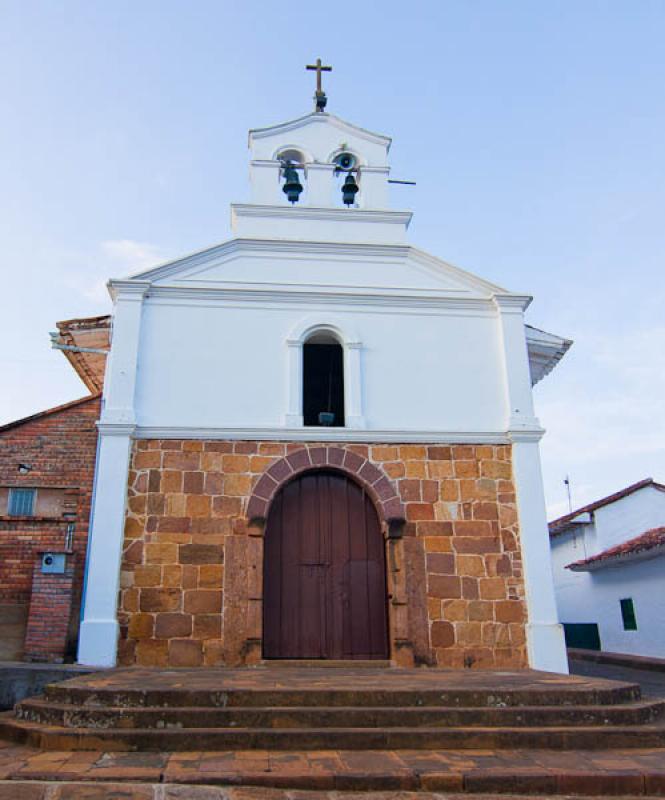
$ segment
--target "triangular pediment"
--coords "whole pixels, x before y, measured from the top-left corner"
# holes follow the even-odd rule
[[[233,239],[219,245],[131,276],[132,280],[151,281],[154,286],[213,290],[252,289],[277,287],[281,290],[343,291],[347,294],[364,294],[381,293],[487,299],[495,293],[505,293],[504,289],[409,245],[373,245],[303,242],[294,241]]]

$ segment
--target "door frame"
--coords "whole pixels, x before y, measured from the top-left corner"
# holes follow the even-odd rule
[[[353,451],[340,446],[315,446],[296,450],[274,462],[256,484],[247,506],[248,561],[246,636],[240,663],[251,664],[260,663],[263,659],[263,597],[264,537],[268,513],[274,497],[283,486],[302,473],[324,469],[337,472],[359,485],[367,494],[375,507],[384,541],[385,552],[389,656],[393,664],[406,667],[414,665],[414,646],[410,635],[407,581],[409,566],[406,561],[403,538],[405,531],[405,509],[392,481],[379,467]]]

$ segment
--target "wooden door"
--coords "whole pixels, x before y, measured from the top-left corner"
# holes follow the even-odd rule
[[[287,484],[274,499],[267,519],[264,556],[264,606],[263,621],[264,657],[295,659],[384,659],[388,657],[388,637],[384,543],[376,511],[370,499],[359,486],[339,473],[331,471],[318,471],[305,474]]]

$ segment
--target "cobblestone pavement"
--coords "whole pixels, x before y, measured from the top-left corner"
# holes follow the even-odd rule
[[[385,792],[379,797],[404,797],[389,793],[419,791],[421,798],[431,792],[485,794],[494,792],[544,795],[665,796],[665,751],[640,749],[605,751],[498,750],[494,751],[320,751],[300,752],[266,751],[153,753],[41,751],[0,742],[0,800],[67,800],[107,797],[153,799],[153,784],[160,787],[153,800],[179,797],[206,800],[243,800],[255,797],[282,799],[290,796],[272,790],[310,790],[310,797],[333,798],[335,792]],[[94,784],[67,793],[65,785],[81,782]],[[243,793],[239,787],[262,787],[259,794]],[[52,793],[42,794],[42,782],[51,782]],[[231,793],[213,787],[238,787]]]
[[[597,663],[584,660],[570,659],[569,663],[571,674],[581,676],[616,680],[639,684],[644,697],[665,697],[665,672],[632,668],[617,665]]]

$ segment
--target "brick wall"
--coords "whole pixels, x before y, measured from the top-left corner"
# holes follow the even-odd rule
[[[119,613],[121,629],[120,660],[122,664],[188,665],[248,662],[260,631],[262,531],[251,524],[246,511],[254,487],[270,467],[290,453],[334,448],[339,461],[354,453],[355,474],[362,474],[367,461],[380,471],[365,469],[365,473],[389,478],[406,511],[402,539],[388,544],[395,549],[388,560],[391,615],[393,653],[406,641],[415,661],[450,667],[525,667],[525,608],[510,446],[383,445],[212,441],[151,440],[135,442],[130,473]]]
[[[34,566],[37,551],[62,550],[68,523],[75,523],[73,550],[76,556],[76,566],[73,578],[73,601],[69,624],[69,651],[74,652],[78,623],[96,450],[97,434],[95,423],[100,415],[100,397],[92,396],[0,427],[0,487],[58,487],[63,490],[64,500],[63,512],[74,514],[71,518],[63,516],[18,517],[0,516],[0,634],[5,619],[13,618],[16,607],[29,608]],[[20,658],[20,638],[16,638],[10,652],[2,652],[5,658]],[[28,464],[33,468],[26,475],[18,472],[19,463]]]
[[[24,647],[24,660],[40,662],[62,663],[65,656],[72,601],[72,589],[75,570],[75,556],[67,552],[64,573],[43,573],[41,553],[37,553],[34,560],[32,587]]]

